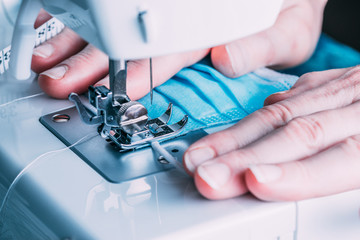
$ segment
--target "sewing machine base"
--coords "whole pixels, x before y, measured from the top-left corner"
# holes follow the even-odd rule
[[[118,183],[134,179],[174,168],[171,164],[170,164],[160,155],[149,147],[132,150],[124,152],[120,152],[118,147],[98,135],[72,147],[71,148],[75,153],[95,170],[107,180],[114,183]],[[40,118],[40,122],[66,145],[70,146],[78,141],[85,136],[95,136],[91,133],[97,133],[97,125],[87,125],[82,122],[75,107],[45,115]],[[166,150],[170,152],[177,160],[181,161],[184,153],[189,146],[197,140],[207,135],[203,130],[198,130],[176,138],[167,141],[162,144]]]

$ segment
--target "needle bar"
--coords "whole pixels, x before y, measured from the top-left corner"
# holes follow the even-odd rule
[[[151,106],[153,102],[153,78],[152,63],[152,58],[149,58],[150,70],[150,96]]]
[[[109,71],[110,89],[113,94],[113,102],[117,102],[121,104],[130,101],[129,97],[127,95],[126,83],[127,77],[127,63],[124,59],[118,60],[114,60],[110,59],[109,62]]]

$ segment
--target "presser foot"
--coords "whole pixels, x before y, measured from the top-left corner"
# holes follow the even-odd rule
[[[102,137],[111,141],[122,151],[129,150],[147,145],[154,141],[161,141],[172,137],[179,133],[184,127],[188,121],[188,117],[186,115],[179,121],[168,126],[172,111],[172,104],[170,103],[166,111],[160,117],[153,119],[149,119],[147,115],[147,110],[144,106],[137,102],[128,100],[122,103],[112,101],[112,92],[104,86],[96,87],[89,87],[89,101],[92,106],[96,108],[96,113],[89,111],[84,105],[76,93],[69,94],[69,100],[75,103],[76,108],[82,121],[89,125],[100,125],[98,131]]]
[[[149,147],[140,147],[125,151],[120,149],[116,143],[109,139],[105,139],[100,136],[95,134],[98,130],[99,126],[94,124],[84,124],[84,123],[75,107],[73,107],[46,114],[40,118],[40,122],[52,133],[75,153],[79,157],[108,181],[115,183],[119,183],[147,176],[149,175],[174,169],[174,165],[169,163],[163,155]],[[177,137],[165,138],[160,145],[178,161],[182,161],[184,152],[188,149],[190,145],[208,134],[202,130],[198,130],[184,134],[175,135]],[[81,139],[85,136],[94,136],[78,144],[75,144]],[[59,117],[61,121],[58,121]]]

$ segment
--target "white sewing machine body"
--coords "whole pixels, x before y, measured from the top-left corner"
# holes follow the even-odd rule
[[[110,183],[72,151],[68,149],[47,155],[34,164],[20,180],[13,190],[2,212],[1,237],[13,239],[219,239],[249,239],[253,240],[272,239],[282,240],[295,239],[299,240],[318,239],[357,239],[360,234],[359,198],[360,190],[333,196],[294,203],[268,203],[260,201],[249,195],[223,201],[210,201],[203,198],[197,192],[190,177],[180,174],[174,169],[159,172],[121,183]],[[35,159],[46,152],[62,149],[66,146],[40,123],[40,117],[73,106],[68,100],[56,100],[42,95],[0,107],[0,201],[2,201],[9,186],[16,176]],[[66,23],[71,17],[60,10],[68,7],[76,17],[69,25],[73,24],[75,30],[86,38],[90,37],[97,46],[107,52],[124,57],[134,56],[145,57],[156,55],[163,51],[158,47],[147,47],[166,37],[170,52],[171,44],[178,43],[177,35],[165,36],[167,32],[161,32],[162,21],[158,14],[162,8],[151,8],[155,24],[153,41],[145,42],[140,29],[136,27],[139,1],[129,1],[132,11],[127,12],[132,19],[126,21],[135,28],[125,28],[133,34],[128,42],[133,49],[120,50],[122,46],[112,39],[104,40],[93,33],[87,37],[81,16],[88,11],[83,6],[95,6],[98,2],[101,15],[85,20],[93,22],[87,26],[100,26],[99,20],[111,18],[102,11],[121,11],[115,7],[111,9],[110,1],[50,1],[40,1],[47,10],[61,19]],[[24,82],[15,81],[7,72],[0,76],[0,105],[9,101],[42,92],[33,77]],[[184,42],[184,45],[175,46],[171,51],[196,49]],[[202,5],[189,1],[171,1],[179,4],[183,3],[201,9]],[[25,46],[24,52],[12,49],[13,57],[20,56],[28,51]],[[212,44],[224,42],[220,35],[216,42],[201,45],[204,47]],[[245,1],[257,5],[271,1]],[[190,37],[179,30],[179,36],[183,39]],[[207,129],[209,133],[220,129]],[[113,1],[119,5],[125,1]],[[137,50],[136,46],[141,47],[144,52]],[[110,51],[108,47],[115,47],[115,51]],[[244,16],[252,17],[249,11]],[[160,1],[153,1],[157,7]],[[161,5],[173,8],[175,5]],[[176,34],[171,28],[169,33]],[[240,4],[246,2],[238,0]],[[258,18],[264,17],[260,13]],[[79,16],[76,11],[82,12]],[[207,3],[211,1],[198,1]]]
[[[113,59],[135,59],[151,57],[205,48],[226,43],[263,30],[274,24],[281,7],[283,0],[221,0],[139,0],[106,0],[102,1],[92,0],[69,0],[65,1],[49,0],[43,0],[44,7],[48,12],[78,33],[86,40],[105,52]]]
[[[172,239],[231,239],[272,240],[277,239],[286,240],[295,239],[299,240],[324,239],[330,240],[347,239],[357,239],[360,234],[360,190],[328,197],[298,202],[272,203],[261,202],[250,195],[223,201],[212,201],[202,198],[196,190],[191,179],[179,173],[174,169],[150,175],[134,180],[115,184],[107,181],[69,149],[46,156],[31,168],[19,181],[7,202],[2,213],[3,220],[1,237],[13,239]],[[2,201],[6,191],[16,175],[37,157],[46,152],[61,149],[66,146],[39,122],[39,118],[45,114],[72,106],[67,100],[55,100],[43,95],[0,108],[0,177],[0,201]],[[2,103],[12,99],[41,92],[36,82],[6,82],[6,76],[2,75],[0,93]]]
[[[30,24],[34,22],[38,12],[41,7],[46,10],[76,32],[86,40],[105,52],[112,59],[124,59],[128,60],[152,57],[174,53],[200,49],[223,44],[263,30],[273,25],[281,8],[283,0],[170,0],[105,0],[101,1],[95,0],[24,0],[23,6],[20,11],[12,44],[14,49],[12,53],[15,59],[22,59],[13,63],[13,74],[21,79],[29,77],[29,73],[24,70],[30,68],[31,57],[33,45],[30,39],[35,37]]]

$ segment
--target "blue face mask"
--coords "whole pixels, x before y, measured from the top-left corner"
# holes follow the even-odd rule
[[[201,128],[225,124],[238,121],[246,116],[262,107],[265,99],[270,95],[277,92],[287,90],[295,83],[298,77],[279,73],[265,68],[260,69],[240,77],[233,79],[226,77],[216,70],[211,66],[203,61],[182,70],[171,79],[160,86],[154,88],[153,105],[150,104],[150,98],[149,94],[139,100],[148,109],[150,118],[154,118],[160,116],[166,109],[170,101],[174,104],[173,112],[170,123],[178,122],[185,115],[189,115],[189,121],[184,130],[185,132]]]

